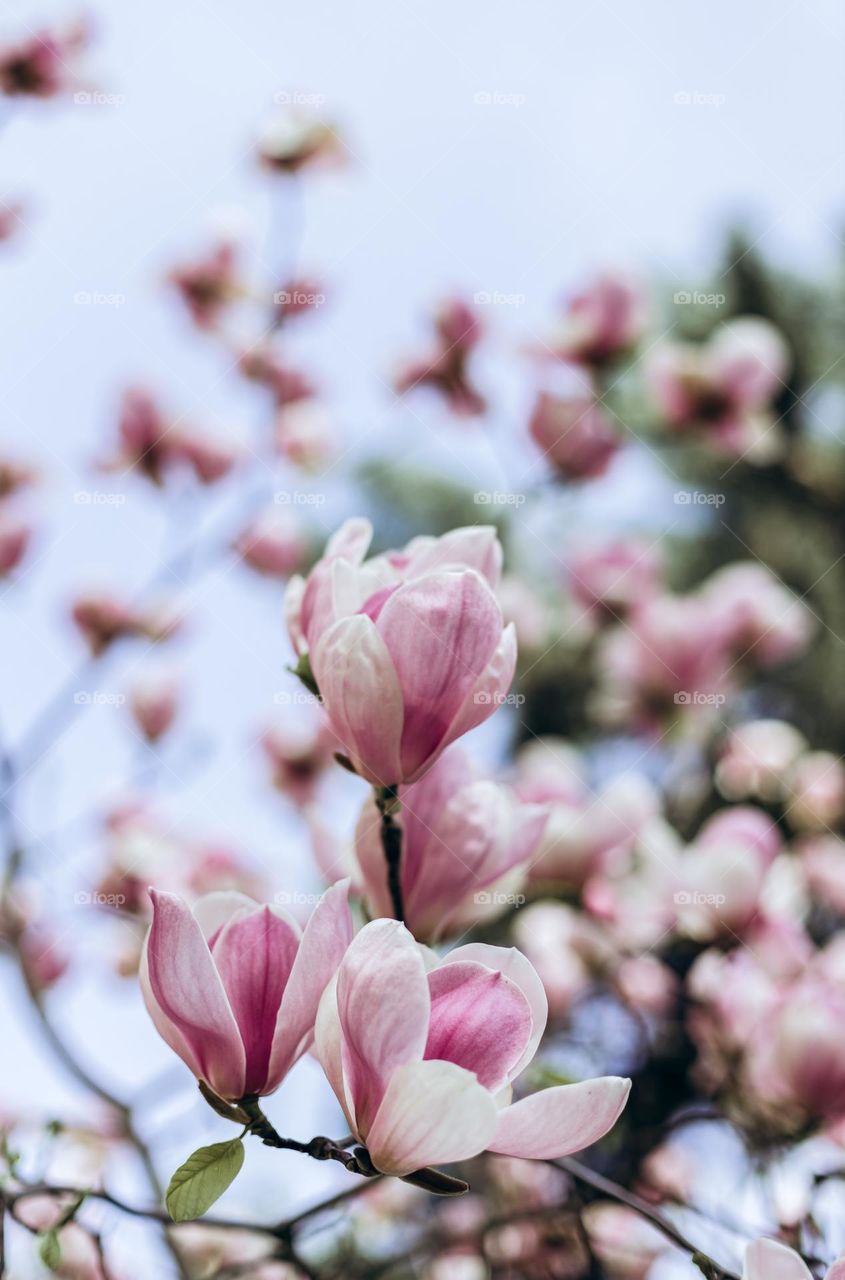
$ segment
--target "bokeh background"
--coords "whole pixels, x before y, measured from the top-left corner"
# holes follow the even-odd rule
[[[38,482],[14,500],[33,530],[25,558],[2,583],[2,733],[12,760],[23,743],[23,768],[5,797],[26,856],[26,909],[49,920],[50,944],[70,965],[46,997],[56,1025],[107,1088],[136,1101],[162,1176],[220,1127],[147,1022],[134,979],[116,971],[137,945],[138,925],[91,901],[109,855],[105,816],[141,793],[161,824],[137,856],[170,869],[185,841],[235,850],[271,894],[319,892],[309,821],[272,786],[262,731],[310,713],[296,698],[278,579],[257,577],[230,546],[250,518],[285,490],[314,552],[347,515],[371,514],[380,546],[480,518],[473,493],[541,494],[493,513],[509,519],[508,553],[547,590],[557,590],[571,539],[586,532],[671,536],[693,552],[705,545],[713,512],[677,506],[678,471],[637,439],[598,480],[555,487],[526,427],[537,388],[535,356],[564,297],[597,270],[634,270],[652,292],[655,319],[646,345],[722,319],[674,297],[699,286],[733,297],[764,279],[776,306],[795,316],[797,296],[835,348],[819,352],[810,382],[835,362],[841,264],[845,14],[832,0],[696,7],[659,2],[538,5],[410,3],[337,6],[151,0],[145,6],[89,5],[92,37],[71,90],[49,101],[3,100],[1,199],[19,209],[14,232],[0,248],[4,306],[0,425],[2,452],[35,464]],[[238,376],[233,346],[197,331],[167,274],[221,237],[233,237],[249,291],[231,310],[235,349],[273,324],[253,300],[302,274],[324,281],[326,302],[285,331],[285,356],[316,380],[332,439],[329,454],[307,473],[270,453],[267,393]],[[234,473],[206,490],[184,479],[160,491],[126,468],[96,469],[112,453],[124,387],[145,386],[175,415],[242,448]],[[11,1116],[91,1120],[92,1099],[50,1052],[10,957],[0,965],[0,1106]],[[427,345],[432,308],[454,294],[476,301],[488,332],[473,359],[473,377],[490,405],[483,417],[460,421],[434,392],[397,396],[391,387],[399,359]],[[187,620],[166,645],[118,645],[93,667],[71,615],[72,602],[91,589],[145,602],[177,598]],[[343,1185],[343,1175],[291,1156],[255,1149],[246,1176],[221,1204],[225,1212],[280,1217]],[[290,181],[261,169],[256,150],[262,126],[292,100],[330,122],[344,142],[344,162]],[[179,679],[178,727],[154,748],[144,742],[126,704],[134,680],[165,670]],[[504,708],[469,744],[482,767],[502,769],[517,739],[543,730],[544,680],[524,708]],[[337,1126],[336,1110],[316,1067],[306,1061],[280,1091],[273,1111],[311,1133]],[[147,1226],[108,1220],[115,1276],[171,1274]],[[72,6],[6,2],[2,33],[11,42],[80,16]],[[323,819],[343,841],[362,798],[358,781],[341,775],[329,783]],[[822,685],[807,731],[838,754],[840,722],[823,720],[838,691]],[[599,771],[644,756],[639,737],[612,733],[597,756]],[[720,1157],[715,1201],[759,1200]],[[113,1183],[138,1201],[146,1194],[133,1155],[117,1155]],[[825,383],[824,430],[842,440],[843,393]],[[647,751],[646,771],[658,778],[672,763],[673,739]],[[28,1239],[16,1243],[14,1277],[39,1274]],[[696,1275],[686,1260],[661,1260],[654,1277]],[[754,502],[775,503],[777,485],[753,481]]]

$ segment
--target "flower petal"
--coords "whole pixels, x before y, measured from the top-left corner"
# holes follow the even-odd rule
[[[812,1280],[812,1274],[799,1256],[785,1245],[771,1239],[762,1239],[750,1244],[746,1250],[743,1273],[743,1280]],[[837,1280],[830,1272],[826,1280]]]
[[[618,1077],[604,1077],[569,1085],[548,1088],[503,1108],[499,1113],[495,1136],[489,1145],[490,1151],[527,1158],[554,1159],[583,1149],[594,1143],[612,1128],[624,1108],[631,1086],[630,1080]]]
[[[185,903],[175,895],[151,890],[153,919],[146,946],[146,972],[149,994],[163,1017],[171,1023],[190,1051],[191,1059],[185,1062],[223,1098],[236,1099],[244,1093],[245,1055],[239,1031],[210,951],[197,922]],[[148,1005],[158,1028],[161,1024],[148,1000]],[[175,1037],[167,1041],[179,1053]]]
[[[487,719],[503,701],[507,695],[513,679],[517,655],[516,629],[513,623],[509,623],[502,633],[501,639],[487,666],[481,673],[448,728],[444,741],[448,743],[456,740]]]
[[[408,562],[404,569],[406,578],[417,577],[438,569],[465,567],[474,568],[495,591],[501,575],[502,559],[502,549],[495,526],[469,526],[452,530],[436,539],[426,538],[414,539],[408,547]]]
[[[411,581],[393,593],[381,610],[377,625],[398,676],[404,710],[401,750],[404,780],[432,762],[432,758],[446,743],[446,732],[490,662],[502,635],[502,618],[498,602],[486,582],[473,570],[435,572]]]
[[[353,1101],[359,1131],[366,1136],[395,1068],[422,1058],[427,1037],[430,1001],[422,954],[407,929],[397,920],[377,920],[365,926],[350,945],[338,969],[337,1004],[343,1039],[343,1068],[347,1087]]]
[[[198,924],[206,941],[210,942],[225,924],[238,912],[256,910],[261,904],[241,892],[231,891],[213,891],[202,896],[193,904],[192,913]]]
[[[482,943],[472,943],[458,948],[447,954],[441,963],[448,965],[457,962],[472,961],[502,972],[521,989],[527,1000],[532,1012],[532,1031],[523,1053],[509,1074],[513,1080],[533,1059],[546,1026],[548,1014],[548,999],[540,976],[527,958],[517,948],[504,948]]]
[[[337,1004],[337,974],[328,985],[320,1001],[315,1028],[315,1053],[342,1108],[353,1135],[361,1140],[352,1100],[346,1084],[343,1067],[343,1038]]]
[[[450,1061],[474,1073],[482,1086],[495,1093],[507,1082],[511,1070],[522,1054],[532,1031],[532,1016],[529,1004],[519,987],[500,972],[472,962],[444,965],[433,971],[428,978],[431,1001],[431,1014],[424,1058]]]
[[[399,748],[402,734],[403,710],[402,692],[387,649],[373,622],[363,614],[337,621],[320,640],[312,659],[312,666],[332,727],[342,746],[360,774],[375,786],[391,786],[400,781],[402,776]]]
[[[281,1003],[299,947],[299,936],[284,919],[266,906],[250,912],[236,915],[222,928],[212,946],[212,954],[238,1025],[246,1054],[245,1093],[263,1094],[266,1090],[271,1050]]]
[[[331,887],[316,906],[306,926],[282,999],[274,1032],[269,1070],[270,1082],[274,1088],[309,1046],[313,1035],[317,1012],[322,994],[335,973],[352,939],[352,921],[347,900],[350,881],[344,880]]]
[[[448,1163],[472,1157],[487,1148],[496,1128],[497,1114],[492,1096],[476,1080],[473,1074],[450,1062],[424,1061],[410,1063],[395,1070],[367,1138],[367,1148],[374,1165],[383,1173],[402,1176],[432,1164]]]

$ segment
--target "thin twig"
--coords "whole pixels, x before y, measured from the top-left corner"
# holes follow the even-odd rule
[[[375,801],[381,815],[381,840],[387,866],[387,880],[394,918],[404,921],[404,909],[401,879],[402,830],[394,818],[400,807],[397,786],[390,786],[376,790]]]

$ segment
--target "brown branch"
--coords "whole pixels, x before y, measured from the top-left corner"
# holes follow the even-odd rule
[[[395,816],[399,809],[398,789],[395,785],[375,790],[375,801],[381,815],[381,842],[387,866],[387,881],[394,917],[399,921],[404,921],[404,909],[401,879],[402,830],[395,820]]]

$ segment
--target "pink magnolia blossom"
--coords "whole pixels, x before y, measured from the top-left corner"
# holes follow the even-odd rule
[[[549,338],[546,344],[560,359],[593,366],[599,366],[634,347],[643,333],[647,317],[647,300],[641,285],[623,274],[603,274],[574,296],[569,303],[556,331]]]
[[[443,395],[450,409],[458,416],[471,416],[485,413],[486,401],[470,381],[468,366],[470,353],[478,345],[483,333],[483,326],[477,315],[467,303],[460,299],[449,299],[441,305],[434,318],[435,342],[431,350],[421,357],[407,361],[395,376],[394,385],[398,394],[402,395],[420,385],[430,386]]]
[[[259,514],[235,541],[234,548],[251,568],[270,578],[286,578],[303,568],[309,557],[309,539],[301,522],[291,509],[275,507]]]
[[[648,361],[647,373],[657,406],[669,428],[676,432],[700,435],[721,452],[733,455],[748,455],[754,460],[763,461],[777,455],[781,443],[772,406],[789,372],[790,356],[780,333],[765,320],[745,316],[720,327],[705,344],[667,343],[655,349]]]
[[[150,743],[155,743],[166,733],[173,723],[179,710],[180,692],[178,682],[174,676],[158,672],[136,680],[131,691],[130,708],[133,718],[144,736]]]
[[[771,801],[783,799],[786,793],[787,780],[793,765],[807,749],[807,740],[794,726],[780,720],[756,720],[739,726],[731,732],[720,754],[715,775],[719,789],[726,798],[734,800],[750,798]]]
[[[116,597],[104,592],[90,592],[78,597],[72,607],[72,618],[84,637],[93,655],[99,655],[118,639],[142,636],[154,641],[166,639],[180,627],[181,619],[177,613],[165,606],[151,607],[141,610],[126,604]]]
[[[520,952],[481,944],[462,946],[440,961],[417,945],[407,929],[397,921],[379,920],[366,925],[351,944],[321,1002],[316,1035],[317,1052],[354,1135],[366,1145],[374,1165],[382,1172],[401,1177],[425,1166],[468,1159],[484,1150],[537,1159],[555,1158],[592,1144],[619,1119],[631,1082],[614,1076],[552,1088],[509,1104],[510,1085],[535,1054],[546,1023],[547,1003],[540,977]]]
[[[271,768],[273,785],[280,793],[289,797],[296,805],[305,806],[314,799],[319,781],[332,760],[338,744],[324,720],[316,719],[310,721],[286,719],[271,727],[262,735],[261,745]]]
[[[222,1098],[234,1101],[248,1095],[263,1095],[274,1091],[312,1042],[318,1003],[351,939],[352,926],[347,903],[347,884],[335,885],[316,907],[302,935],[296,923],[278,908],[263,907],[240,894],[211,894],[199,900],[192,912],[179,896],[152,890],[153,920],[144,951],[140,977],[146,1006],[160,1035],[198,1078]]]
[[[21,43],[0,48],[0,92],[13,97],[53,98],[70,90],[76,82],[73,65],[82,49],[88,44],[90,33],[87,24],[82,20],[65,30],[43,30],[25,38]]]
[[[305,580],[292,578],[287,595],[288,628],[296,652],[307,653],[333,729],[355,769],[376,787],[417,781],[451,742],[488,718],[506,695],[517,659],[514,626],[505,627],[491,583],[498,580],[502,553],[493,528],[456,529],[440,538],[416,538],[404,549],[363,561],[373,532],[367,520],[350,520],[331,538],[325,554]]]
[[[535,405],[529,424],[530,434],[552,466],[564,479],[577,481],[595,478],[603,474],[622,443],[597,400],[589,396],[559,396],[541,392]]]
[[[716,571],[703,584],[699,593],[733,654],[737,659],[748,659],[765,668],[787,661],[803,653],[814,634],[815,622],[807,606],[761,563],[740,561]]]
[[[326,300],[323,284],[319,280],[307,277],[296,277],[286,281],[282,287],[274,293],[273,300],[276,322],[279,326],[291,318],[305,314],[322,306]]]
[[[535,851],[547,818],[543,808],[520,803],[509,789],[491,781],[477,779],[467,756],[459,747],[451,747],[418,782],[400,789],[401,811],[396,819],[403,832],[401,875],[405,923],[417,939],[431,941],[502,913],[522,885],[526,868]],[[356,851],[371,915],[391,917],[392,909],[386,881],[378,811],[370,800],[363,806],[356,833]]]
[[[232,240],[222,240],[196,261],[172,268],[168,278],[169,282],[179,293],[194,323],[198,328],[208,330],[214,329],[223,317],[230,303],[241,295],[244,289],[237,267],[237,246]]]
[[[335,436],[330,415],[324,406],[310,400],[299,400],[295,403],[279,406],[274,425],[274,441],[277,451],[291,462],[308,472],[315,472],[325,468],[331,459],[335,449]]]
[[[626,539],[596,547],[582,547],[573,552],[568,563],[570,589],[575,599],[600,618],[612,619],[626,616],[634,606],[657,594],[662,581],[662,559],[658,545],[638,539]]]
[[[745,1255],[742,1280],[813,1280],[813,1274],[798,1254],[780,1242],[769,1239],[761,1239],[748,1246]],[[845,1280],[845,1254],[825,1272],[825,1280]]]
[[[247,348],[238,355],[238,371],[248,380],[264,387],[271,393],[276,404],[280,407],[312,398],[317,392],[311,380],[301,371],[286,364],[278,353],[269,344],[260,344]]]
[[[262,130],[258,145],[259,159],[265,169],[276,173],[294,174],[307,168],[341,164],[347,155],[339,134],[330,124],[313,115],[292,107],[277,114]]]
[[[105,470],[136,470],[157,485],[163,484],[169,473],[177,468],[187,468],[201,484],[211,484],[227,475],[237,460],[237,451],[230,442],[217,439],[176,419],[169,418],[151,393],[144,388],[130,387],[124,392],[118,423],[118,447],[115,456],[102,464]]]
[[[845,815],[845,768],[841,760],[831,752],[815,751],[806,754],[796,762],[789,779],[789,800],[786,816],[792,829],[804,831],[825,831],[838,826]]]

